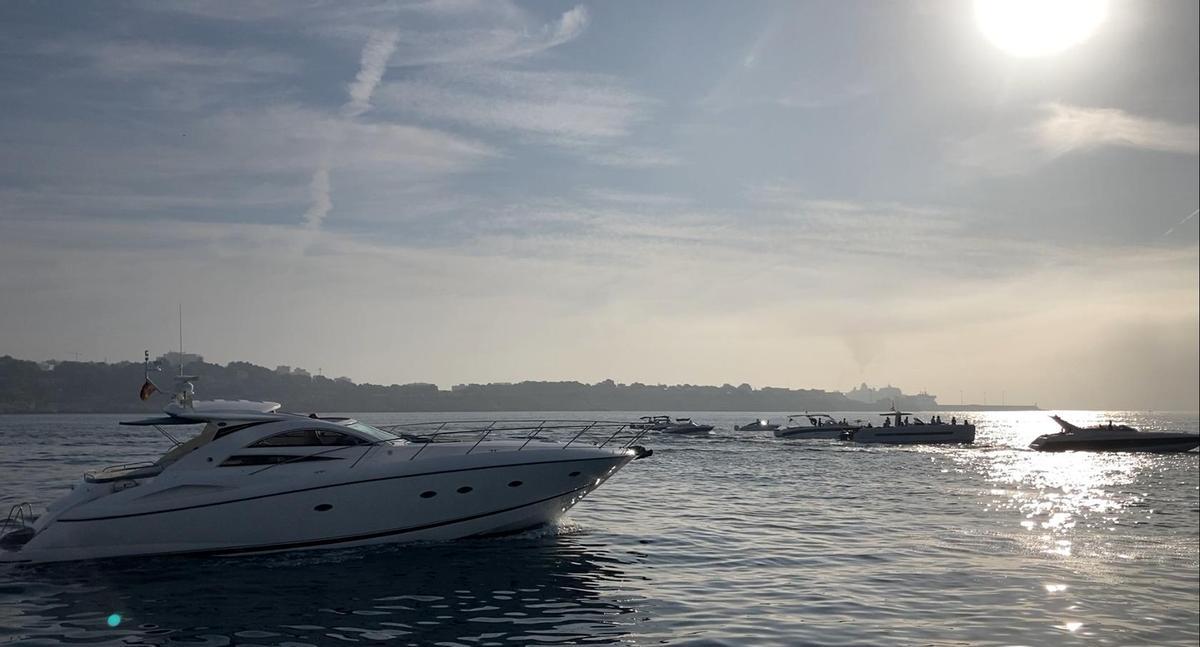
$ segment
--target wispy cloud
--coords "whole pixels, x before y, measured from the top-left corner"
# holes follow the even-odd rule
[[[547,42],[552,46],[564,43],[574,39],[581,34],[588,24],[590,17],[584,5],[579,5],[564,13],[554,28],[550,38]]]
[[[584,6],[577,6],[565,12],[555,21],[540,24],[527,12],[511,4],[466,3],[455,12],[433,12],[440,14],[453,13],[458,22],[453,25],[443,25],[436,29],[406,30],[400,31],[393,66],[461,65],[492,63],[528,57],[572,41],[583,33],[589,22],[589,14]]]
[[[685,162],[681,157],[662,149],[637,146],[623,146],[598,150],[594,150],[586,154],[586,158],[590,161],[605,166],[635,169],[643,169],[669,167],[681,165]]]
[[[443,70],[423,77],[386,84],[380,92],[380,103],[401,114],[415,114],[428,119],[447,121],[487,130],[518,132],[569,141],[615,138],[628,134],[630,127],[644,116],[644,109],[652,102],[624,88],[614,77],[597,74],[518,70],[488,67],[472,67]]]
[[[1037,142],[1047,153],[1056,156],[1083,149],[1111,146],[1125,147],[1164,152],[1197,155],[1200,150],[1200,129],[1194,124],[1180,124],[1135,116],[1117,109],[1083,107],[1055,102],[1044,105],[1045,117],[1032,128]]]
[[[249,104],[271,98],[277,100],[299,76],[303,67],[300,60],[290,54],[259,46],[210,47],[179,40],[96,36],[71,36],[38,43],[30,49],[43,58],[38,62],[82,88],[101,86],[120,89],[122,96],[107,99],[117,105],[121,100],[136,101],[140,110],[160,110],[174,113],[239,104]],[[94,92],[74,92],[71,100],[104,107]],[[47,84],[42,90],[52,93],[58,88],[47,75],[38,80]]]
[[[342,115],[348,117],[356,117],[371,109],[371,97],[382,78],[389,59],[395,51],[398,33],[394,31],[381,31],[372,33],[362,51],[360,68],[355,80],[348,88],[350,99],[342,108]]]
[[[348,86],[349,100],[342,106],[341,115],[347,120],[353,119],[370,110],[372,95],[383,77],[388,61],[395,49],[398,34],[394,31],[378,31],[371,34],[363,48],[360,58],[360,67],[355,80]],[[306,228],[312,230],[319,229],[332,208],[332,188],[330,180],[330,167],[326,158],[314,172],[310,184],[311,204],[303,217]],[[345,131],[337,128],[332,139],[336,139],[336,134]]]
[[[221,77],[231,81],[245,81],[260,77],[296,73],[301,69],[300,62],[291,56],[268,50],[244,47],[230,48],[216,48],[173,41],[160,41],[137,39],[90,39],[77,37],[41,43],[36,49],[41,54],[68,56],[87,60],[92,70],[111,76],[144,78],[148,75],[167,73],[178,75],[219,72]]]
[[[310,185],[311,205],[304,215],[305,226],[309,229],[319,229],[324,219],[332,208],[331,187],[328,168],[323,166],[314,172]]]
[[[1030,170],[1055,159],[1074,153],[1113,147],[1195,156],[1200,152],[1200,129],[1194,124],[1182,124],[1137,116],[1118,109],[1083,107],[1057,102],[1040,105],[1031,123],[1010,127],[999,127],[951,144],[950,153],[952,160],[963,165],[982,168],[997,173],[1018,173]]]

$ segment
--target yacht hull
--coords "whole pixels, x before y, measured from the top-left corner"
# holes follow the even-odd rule
[[[764,425],[756,423],[752,423],[742,426],[735,426],[734,431],[743,431],[747,432],[756,431],[768,431],[775,432],[781,427],[777,424],[768,424]]]
[[[843,433],[860,429],[856,426],[831,425],[827,427],[816,427],[786,428],[777,430],[773,433],[777,438],[796,439],[840,439]]]
[[[671,435],[706,435],[713,431],[714,427],[711,425],[694,425],[682,425],[669,427],[661,430],[661,433]]]
[[[61,511],[19,551],[0,554],[2,561],[51,562],[142,555],[227,555],[421,541],[438,541],[509,532],[552,523],[634,457],[634,452],[592,452],[590,456],[552,451],[521,451],[519,456],[481,456],[479,464],[440,470],[434,461],[420,461],[420,471],[411,468],[417,462],[396,463],[408,473],[366,472],[349,481],[342,472],[338,481],[314,484],[310,476],[302,489],[287,479],[279,480],[277,489],[240,497],[169,497],[170,488],[180,488],[180,482],[157,490],[162,502],[157,509],[138,508],[132,500],[125,508],[80,504]],[[122,492],[104,498],[111,499],[126,493]]]
[[[1039,437],[1029,446],[1034,450],[1051,452],[1076,451],[1111,452],[1140,452],[1163,453],[1188,452],[1200,446],[1200,436],[1160,435],[1149,433],[1141,433],[1134,437],[1112,438],[1060,438],[1061,434],[1055,434]]]

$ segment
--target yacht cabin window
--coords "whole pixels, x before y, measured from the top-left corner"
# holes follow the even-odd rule
[[[254,443],[248,447],[288,447],[311,446],[348,446],[361,444],[365,442],[354,436],[337,431],[321,429],[320,430],[304,429],[284,432],[265,438]]]
[[[399,439],[397,435],[357,421],[345,425],[369,437],[377,442],[382,441],[389,441]]]

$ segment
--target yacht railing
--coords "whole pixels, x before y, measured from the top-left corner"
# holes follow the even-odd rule
[[[627,450],[648,433],[649,429],[640,429],[627,422],[562,420],[509,420],[479,421],[468,421],[423,422],[372,426],[399,436],[394,440],[382,440],[366,444],[330,446],[308,454],[298,455],[291,459],[267,465],[250,473],[257,474],[278,466],[336,452],[363,450],[350,467],[354,467],[377,447],[401,440],[421,445],[408,460],[415,460],[430,444],[472,442],[463,455],[470,454],[486,442],[506,441],[523,441],[516,451],[523,451],[531,442],[562,443],[561,450],[578,443],[586,443],[597,448],[612,447]],[[565,441],[554,438],[555,434]]]
[[[0,537],[4,536],[11,530],[18,530],[26,527],[33,523],[35,519],[33,513],[31,503],[23,502],[12,506],[3,524],[0,524]]]
[[[374,425],[380,429],[397,435],[411,442],[424,445],[408,459],[415,460],[429,444],[474,441],[464,454],[470,454],[486,441],[523,441],[516,451],[524,450],[531,442],[562,442],[562,450],[578,443],[585,443],[598,448],[611,446],[623,449],[630,448],[650,430],[636,428],[636,423],[598,420],[592,421],[543,419],[539,420],[449,421],[408,423],[391,425]]]

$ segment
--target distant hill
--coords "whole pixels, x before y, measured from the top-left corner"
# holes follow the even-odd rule
[[[841,393],[814,389],[754,388],[747,384],[722,386],[618,384],[609,379],[595,384],[576,382],[531,382],[457,385],[446,391],[427,383],[396,385],[356,384],[347,378],[332,379],[283,366],[273,369],[238,361],[223,366],[205,362],[197,355],[168,354],[159,360],[167,364],[159,384],[168,387],[171,373],[179,371],[168,362],[183,360],[185,373],[201,376],[197,384],[198,397],[205,399],[251,399],[283,402],[285,410],[305,412],[386,411],[393,412],[454,411],[875,411],[890,408],[892,399],[873,403],[850,399]],[[36,362],[4,356],[0,358],[0,413],[108,412],[121,413],[157,411],[164,403],[159,397],[143,403],[136,396],[144,377],[141,363],[63,362]],[[928,410],[933,399],[928,395],[896,397],[896,407]]]

